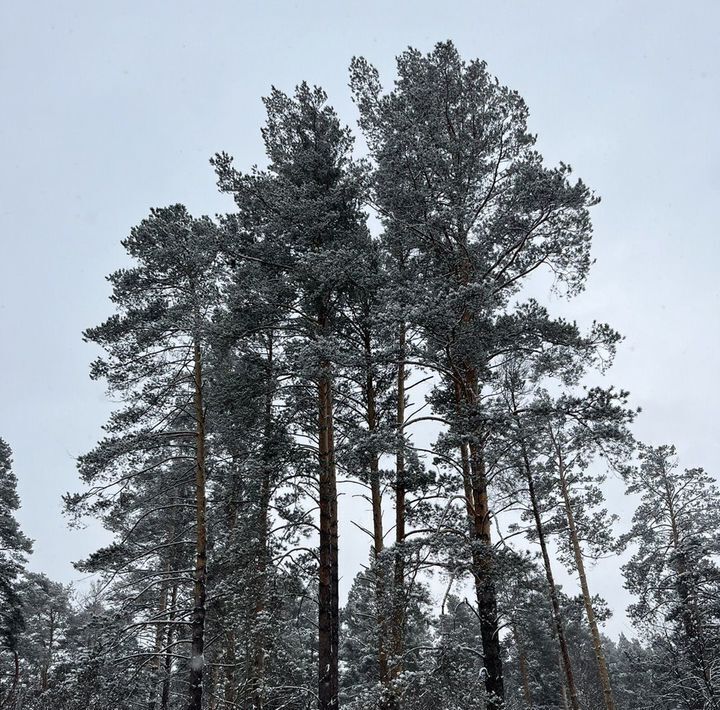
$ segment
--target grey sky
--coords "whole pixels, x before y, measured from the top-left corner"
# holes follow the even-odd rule
[[[302,79],[322,85],[346,122],[355,123],[347,85],[347,65],[354,54],[363,54],[379,67],[386,82],[393,76],[394,56],[410,44],[427,51],[436,41],[453,38],[464,57],[482,57],[502,82],[518,90],[530,105],[532,129],[548,162],[565,161],[604,199],[594,211],[596,263],[584,294],[571,304],[553,301],[554,310],[589,324],[594,319],[608,321],[627,336],[609,379],[633,392],[633,401],[644,408],[635,432],[648,443],[676,442],[683,464],[720,472],[717,417],[720,329],[717,266],[720,254],[716,217],[720,184],[720,54],[717,40],[720,6],[717,2],[579,2],[483,1],[187,2],[3,1],[0,5],[0,335],[0,434],[13,447],[23,506],[20,517],[26,532],[37,541],[31,567],[65,582],[79,577],[69,563],[97,546],[97,530],[69,532],[60,513],[60,494],[78,487],[73,458],[92,447],[109,410],[101,385],[87,378],[93,348],[82,343],[80,332],[111,313],[105,276],[124,261],[119,241],[152,207],[182,201],[196,214],[230,210],[232,202],[217,194],[208,158],[217,150],[228,150],[242,168],[263,160],[259,129],[264,116],[260,99],[272,84],[289,91]],[[625,604],[615,564],[593,574],[596,590],[617,604]],[[365,545],[345,529],[346,581],[365,557]],[[620,617],[610,629],[626,628]]]

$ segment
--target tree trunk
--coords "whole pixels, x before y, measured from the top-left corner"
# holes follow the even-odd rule
[[[271,330],[268,337],[266,367],[267,387],[265,399],[263,435],[263,459],[257,520],[258,538],[258,547],[257,551],[258,569],[254,615],[252,674],[252,710],[262,710],[265,706],[265,675],[267,651],[267,633],[265,615],[267,604],[267,593],[270,559],[268,545],[269,508],[270,504],[272,473],[272,442],[273,402],[275,394],[275,374],[273,341],[274,335]]]
[[[269,503],[269,492],[270,484],[268,474],[264,471],[263,476],[260,501],[259,522],[262,526],[258,543],[258,562],[259,568],[254,615],[255,626],[253,636],[252,686],[253,710],[262,710],[265,706],[265,674],[267,655],[267,634],[265,614],[267,606],[268,567],[269,563],[267,532]]]
[[[581,549],[576,527],[571,499],[569,493],[561,451],[554,437],[551,432],[557,455],[562,494],[571,542],[581,587],[584,605],[591,633],[598,671],[603,691],[606,710],[615,710],[615,704],[606,660],[590,593]]]
[[[404,436],[405,416],[405,388],[406,370],[405,366],[406,332],[405,324],[401,323],[399,334],[399,360],[397,378],[396,429],[397,438],[395,492],[395,540],[393,582],[392,666],[391,677],[395,680],[403,671],[405,613],[405,556],[404,545],[406,533],[406,481]]]
[[[469,445],[472,494],[473,498],[473,560],[475,572],[475,584],[486,674],[485,684],[488,695],[488,709],[493,710],[502,708],[504,700],[504,685],[499,630],[496,589],[493,577],[491,526],[484,458],[477,445]]]
[[[567,690],[566,702],[569,702],[570,710],[579,710],[579,704],[572,667],[562,621],[559,601],[550,559],[541,518],[540,511],[529,459],[525,443],[523,440],[521,445],[525,475],[531,502],[532,511],[542,555],[551,603],[553,620],[559,646],[561,662],[565,677]]]
[[[172,653],[171,649],[173,641],[173,624],[169,622],[167,632],[166,647],[167,649],[165,657],[164,668],[165,671],[162,685],[161,702],[161,710],[168,710],[171,684],[172,664]],[[172,623],[175,619],[177,596],[177,583],[173,583],[170,600],[170,612],[168,621]]]
[[[204,655],[204,634],[206,610],[207,554],[206,512],[206,474],[205,445],[206,441],[203,390],[202,361],[199,343],[195,341],[194,346],[194,409],[196,433],[195,499],[196,503],[196,555],[194,589],[194,607],[192,621],[192,632],[190,665],[188,710],[202,710]]]
[[[563,681],[564,671],[564,665],[562,655],[559,651],[558,654],[558,670],[560,685],[560,698],[563,710],[570,710],[570,706],[568,696],[567,684]]]
[[[373,551],[375,583],[375,594],[377,609],[378,647],[378,673],[380,682],[385,686],[389,680],[387,652],[385,646],[385,635],[387,624],[384,613],[385,601],[385,571],[381,557],[384,547],[382,512],[382,499],[379,466],[379,456],[373,445],[370,456],[369,467],[369,478],[373,524]],[[371,332],[366,329],[363,334],[366,363],[365,395],[366,399],[366,419],[370,438],[374,437],[377,427],[377,415],[376,388],[371,367],[372,362]]]
[[[503,706],[505,698],[497,605],[497,595],[493,576],[491,522],[489,507],[487,478],[483,453],[477,442],[472,442],[462,447],[464,488],[469,519],[475,587],[483,650],[485,673],[485,686],[488,697],[488,710],[499,710]],[[476,370],[468,365],[463,376],[456,372],[455,388],[456,402],[460,414],[465,409],[473,413],[478,401],[478,380]]]
[[[237,699],[237,684],[236,680],[237,658],[237,629],[235,627],[228,629],[223,627],[223,702],[225,707],[234,707]],[[241,486],[239,472],[233,478],[230,488],[227,492],[226,497],[225,523],[227,527],[230,549],[232,549],[236,537],[235,533],[238,520],[238,505],[241,494]],[[218,618],[224,618],[227,611],[227,602],[219,601],[218,606]],[[237,461],[237,457],[233,455],[233,464],[238,466],[237,472],[241,469]],[[250,639],[251,634],[245,634]]]
[[[339,614],[338,583],[338,542],[337,489],[334,444],[333,404],[329,362],[322,362],[318,389],[319,421],[318,419],[320,472],[319,479],[320,533],[319,548],[319,634],[318,659],[319,679],[319,710],[336,710],[338,703],[339,679],[338,670]]]
[[[41,688],[42,692],[47,691],[49,686],[49,672],[52,662],[53,649],[55,638],[55,628],[56,622],[54,610],[51,608],[49,612],[49,620],[50,624],[49,629],[47,652],[41,669]]]
[[[236,650],[237,637],[234,629],[225,633],[223,657],[224,670],[223,689],[223,698],[224,706],[229,708],[234,706],[237,694],[236,690],[235,669],[237,661]]]

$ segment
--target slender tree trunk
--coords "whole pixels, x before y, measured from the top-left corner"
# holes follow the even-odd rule
[[[382,501],[379,470],[379,461],[377,456],[373,454],[370,464],[370,478],[371,500],[373,520],[373,556],[375,560],[378,560],[384,549],[382,514]]]
[[[521,445],[525,475],[530,498],[532,511],[539,542],[548,585],[548,592],[551,600],[553,621],[559,646],[561,664],[564,672],[568,694],[567,699],[571,710],[579,710],[580,707],[569,653],[562,620],[560,606],[549,554],[541,518],[539,505],[526,446],[523,439]]]
[[[566,682],[564,682],[564,674],[565,676],[564,663],[562,655],[559,651],[558,654],[558,670],[560,685],[560,697],[563,709],[564,710],[570,710],[570,705],[568,697],[568,691]]]
[[[162,685],[161,702],[161,710],[168,710],[171,685],[172,663],[172,646],[174,634],[173,624],[169,623],[167,633],[166,644],[167,649],[164,661],[164,676]],[[172,623],[175,619],[177,598],[177,583],[173,583],[170,598],[170,613],[167,620]]]
[[[319,635],[318,658],[319,680],[319,710],[336,710],[338,703],[339,680],[338,657],[339,627],[337,490],[334,444],[333,403],[330,369],[330,362],[322,362],[318,390],[319,418],[318,422],[320,475],[319,480],[320,531],[319,568]]]
[[[237,636],[235,627],[231,629],[223,628],[223,702],[226,707],[231,707],[235,704],[237,692],[236,673],[237,662],[236,651]],[[236,475],[233,484],[227,494],[225,517],[229,540],[233,540],[238,518],[238,507],[239,487]],[[227,612],[227,604],[221,601],[219,605],[218,616],[222,619]],[[232,541],[230,545],[232,550]]]
[[[395,492],[395,546],[393,580],[392,664],[391,675],[393,679],[397,678],[403,670],[405,613],[405,554],[404,547],[406,532],[406,477],[404,436],[406,400],[405,388],[406,370],[405,366],[406,350],[406,326],[402,322],[399,333],[399,360],[397,378],[396,424],[397,434]]]
[[[558,459],[559,473],[562,493],[568,528],[581,587],[584,605],[593,643],[594,651],[603,692],[606,710],[615,710],[615,704],[606,659],[589,589],[582,552],[577,531],[572,504],[569,493],[565,470],[561,451],[551,431],[551,433]]]
[[[384,540],[382,514],[382,498],[379,465],[379,456],[374,447],[371,452],[369,464],[369,478],[373,524],[373,546],[375,593],[377,612],[378,642],[378,673],[380,682],[385,686],[389,680],[387,652],[385,646],[385,634],[387,627],[384,611],[385,603],[385,571],[381,557],[384,547]],[[376,387],[372,371],[372,347],[370,330],[365,330],[363,334],[366,362],[366,380],[365,385],[367,426],[370,437],[374,437],[377,430],[377,402]]]
[[[267,657],[267,622],[265,618],[267,607],[268,568],[269,562],[267,532],[268,520],[270,483],[268,473],[264,470],[261,485],[259,512],[259,523],[262,527],[259,532],[258,549],[258,561],[259,569],[254,616],[252,675],[252,682],[253,710],[262,710],[265,706],[265,673]]]
[[[44,693],[48,689],[49,685],[49,672],[52,662],[52,658],[55,635],[55,628],[56,622],[54,609],[50,609],[49,615],[50,613],[49,622],[50,620],[48,643],[47,651],[41,670],[41,688]]]
[[[267,592],[270,561],[268,533],[272,472],[272,440],[273,402],[275,394],[275,371],[273,341],[274,335],[271,330],[268,337],[266,368],[267,386],[265,398],[263,436],[263,458],[257,519],[258,541],[257,557],[258,561],[258,574],[254,614],[252,673],[252,710],[262,710],[265,706],[265,674],[267,655],[267,632],[265,614],[267,607]]]
[[[253,710],[262,710],[265,706],[265,672],[267,656],[267,634],[265,614],[267,609],[267,595],[269,558],[268,549],[268,521],[270,490],[270,476],[266,467],[262,476],[258,516],[258,576],[254,614],[253,651],[253,688],[252,692],[253,700]]]
[[[231,708],[235,703],[237,698],[235,672],[237,660],[236,650],[237,636],[235,630],[232,629],[225,632],[223,656],[224,671],[223,688],[223,701],[225,706]]]
[[[203,389],[202,361],[199,343],[195,341],[194,346],[194,409],[196,433],[195,499],[196,503],[196,555],[194,589],[194,607],[192,621],[192,632],[190,666],[188,710],[202,710],[204,655],[204,638],[206,606],[207,558],[206,506],[206,473],[205,446],[206,440]]]

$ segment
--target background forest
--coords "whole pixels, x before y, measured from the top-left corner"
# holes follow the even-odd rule
[[[450,41],[424,53],[410,48],[398,56],[395,77],[383,76],[361,56],[351,61],[349,87],[358,115],[358,131],[343,124],[322,89],[303,82],[290,94],[274,88],[264,100],[266,167],[240,166],[224,151],[211,157],[219,191],[235,200],[232,212],[194,217],[182,203],[155,208],[121,242],[129,259],[107,278],[112,291],[109,316],[83,334],[100,351],[90,375],[104,384],[114,405],[100,441],[78,459],[79,483],[62,501],[70,525],[100,521],[108,542],[75,564],[96,581],[80,593],[26,567],[32,545],[15,519],[19,505],[10,447],[0,439],[1,708],[28,709],[371,709],[712,709],[720,707],[720,537],[720,492],[712,475],[684,464],[672,445],[645,445],[632,432],[640,412],[622,383],[607,384],[622,336],[603,321],[575,322],[552,312],[550,293],[572,299],[582,291],[592,267],[592,213],[600,198],[562,162],[553,166],[539,153],[522,97],[495,78],[483,61],[463,59]],[[602,628],[615,609],[593,590],[588,571],[621,554],[633,636],[607,637]],[[349,521],[365,543],[347,599],[341,603],[340,579],[346,553],[338,528]],[[635,509],[628,514],[612,491],[621,483]]]

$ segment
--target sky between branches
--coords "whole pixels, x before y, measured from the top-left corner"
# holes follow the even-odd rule
[[[716,214],[720,196],[720,51],[717,46],[718,2],[620,1],[599,3],[507,1],[232,1],[199,3],[182,0],[127,2],[8,0],[0,4],[0,330],[0,434],[13,448],[23,506],[19,516],[25,532],[37,541],[30,567],[63,582],[82,579],[70,564],[97,547],[103,533],[93,523],[85,531],[69,531],[60,511],[60,494],[79,488],[73,458],[94,446],[110,408],[101,384],[89,381],[88,366],[96,351],[81,340],[81,331],[111,314],[106,275],[125,261],[120,239],[154,207],[182,201],[196,215],[233,210],[232,200],[217,193],[209,156],[225,149],[242,169],[265,160],[259,130],[265,117],[261,99],[273,84],[288,92],[303,79],[323,86],[344,121],[354,127],[356,115],[347,86],[349,61],[354,54],[367,56],[388,83],[394,75],[394,57],[409,45],[428,52],[438,40],[453,39],[464,58],[482,57],[501,82],[519,91],[530,107],[530,126],[548,163],[567,162],[603,199],[593,211],[595,259],[585,293],[570,303],[551,298],[550,311],[588,325],[595,319],[608,322],[627,337],[606,380],[631,391],[633,404],[644,408],[633,431],[648,444],[676,443],[683,467],[700,466],[720,475],[720,444],[716,411],[720,397],[720,288],[716,274],[720,251]],[[342,587],[345,593],[369,544],[347,521],[363,514],[363,503],[347,496],[341,506]],[[618,611],[627,604],[616,560],[592,571],[593,587]],[[629,519],[633,503],[624,499],[620,482],[611,482],[612,502]],[[607,627],[612,634],[628,629],[621,612]]]

